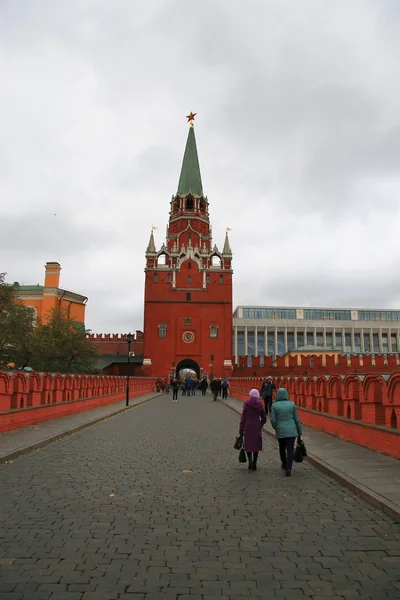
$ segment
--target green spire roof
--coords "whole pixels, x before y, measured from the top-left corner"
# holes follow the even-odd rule
[[[185,196],[190,193],[197,197],[202,196],[203,192],[200,170],[194,131],[194,127],[190,126],[182,165],[177,194],[180,196]]]

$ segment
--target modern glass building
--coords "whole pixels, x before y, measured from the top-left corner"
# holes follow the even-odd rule
[[[379,310],[301,307],[294,308],[282,307],[260,307],[238,306],[233,315],[233,354],[235,358],[235,365],[239,363],[238,356],[273,356],[282,355],[290,351],[311,346],[326,349],[335,349],[344,353],[397,353],[400,349],[400,310]]]

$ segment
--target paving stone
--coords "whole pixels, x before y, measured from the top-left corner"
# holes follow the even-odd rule
[[[302,598],[327,599],[399,600],[398,587],[400,532],[387,517],[306,463],[295,465],[292,479],[283,479],[275,441],[266,437],[257,473],[239,464],[231,444],[238,427],[238,416],[221,404],[202,397],[184,398],[176,407],[167,396],[159,395],[155,400],[47,446],[0,467],[0,489],[5,491],[0,519],[0,600],[115,600],[119,594],[119,600],[204,600],[238,598],[297,600]]]

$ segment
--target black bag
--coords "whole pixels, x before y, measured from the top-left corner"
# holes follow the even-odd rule
[[[242,448],[243,444],[243,437],[241,436],[237,436],[239,437],[236,437],[234,445],[233,444],[234,449],[239,450]]]
[[[294,452],[294,456],[293,460],[297,463],[299,463],[303,462],[304,456],[307,456],[307,453],[306,448],[304,442],[300,439],[298,438],[296,447]]]
[[[297,442],[300,444],[302,451],[303,457],[306,457],[307,455],[307,453],[305,445],[302,439],[299,440],[301,441]]]
[[[294,456],[293,458],[294,462],[299,463],[303,462],[304,456],[303,458],[303,454],[301,446],[298,443],[297,445],[294,452]]]
[[[247,458],[246,453],[244,448],[243,447],[240,449],[239,456],[239,462],[241,463],[245,463],[247,462]]]

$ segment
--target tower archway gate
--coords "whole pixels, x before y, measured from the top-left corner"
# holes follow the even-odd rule
[[[177,364],[176,369],[176,375],[178,379],[180,371],[184,370],[185,369],[189,369],[195,372],[197,379],[200,379],[200,367],[198,363],[192,359],[187,358],[182,360]]]

